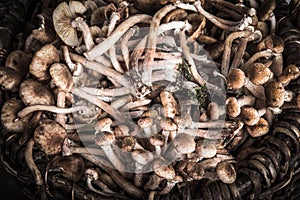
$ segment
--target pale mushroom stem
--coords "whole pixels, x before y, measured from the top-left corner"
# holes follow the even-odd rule
[[[65,103],[66,93],[63,91],[59,89],[58,93],[57,94],[57,107],[61,108],[65,108]],[[57,122],[63,126],[64,126],[65,122],[65,116],[66,118],[65,114],[62,114],[58,113],[56,117],[56,122]]]
[[[101,96],[122,96],[130,94],[130,90],[128,88],[124,87],[108,89],[100,89],[88,87],[83,87],[82,90],[92,95]]]
[[[90,31],[89,27],[86,23],[81,17],[78,17],[72,21],[72,26],[73,26],[80,29],[83,34],[84,41],[87,49],[88,51],[92,49],[95,45]]]
[[[137,27],[133,27],[135,28],[130,28],[124,35],[121,42],[121,49],[124,61],[126,66],[126,70],[129,71],[129,65],[130,57],[129,46],[128,48],[127,44],[129,40],[136,32]]]
[[[270,57],[274,55],[274,53],[270,50],[269,49],[259,52],[256,53],[248,59],[246,63],[245,63],[239,68],[243,71],[249,70],[247,69],[252,65],[253,65],[254,62],[260,58],[265,57]]]
[[[177,8],[174,5],[170,4],[163,7],[163,8],[156,12],[152,19],[152,21],[150,25],[150,29],[149,31],[146,49],[145,57],[144,61],[143,66],[142,80],[144,84],[148,86],[152,86],[152,67],[154,59],[154,55],[156,47],[158,31],[160,22],[163,17],[169,12]]]
[[[149,15],[143,14],[138,14],[133,16],[132,16],[120,24],[118,26],[111,34],[111,35],[107,37],[104,41],[97,45],[89,51],[85,53],[84,52],[85,57],[89,60],[94,60],[99,56],[100,56],[104,53],[111,48],[111,46],[115,44],[130,27],[138,23],[142,23],[140,22],[146,23],[150,23],[151,18],[153,18]]]

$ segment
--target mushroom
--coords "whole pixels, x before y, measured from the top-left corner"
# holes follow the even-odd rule
[[[295,65],[288,65],[283,71],[283,73],[278,76],[278,81],[281,82],[281,83],[284,87],[288,85],[290,82],[291,81],[296,79],[300,76],[300,72],[299,68]]]
[[[35,129],[33,138],[36,145],[36,146],[48,155],[54,155],[60,153],[62,149],[62,145],[67,135],[66,131],[61,125],[56,122],[52,120],[47,119],[42,121],[40,125]]]
[[[241,110],[240,116],[242,121],[246,124],[250,126],[252,126],[258,123],[261,116],[265,114],[267,109],[263,108],[259,110],[256,110],[255,108],[247,106],[248,107],[242,107]]]
[[[11,68],[4,67],[0,67],[0,86],[2,90],[6,91],[17,92],[22,81],[22,77],[18,74],[18,72]]]
[[[29,68],[30,61],[30,57],[26,52],[19,50],[15,50],[10,53],[6,59],[5,64],[5,66],[12,69],[16,71],[20,76],[25,77],[28,72]]]
[[[141,117],[138,121],[138,125],[144,130],[145,136],[146,138],[147,136],[147,138],[152,136],[152,135],[156,133],[152,133],[151,127],[153,124],[153,119],[149,117]]]
[[[265,87],[265,96],[267,97],[266,102],[267,100],[267,106],[272,107],[281,107],[284,103],[286,100],[287,102],[292,100],[293,96],[292,92],[286,91],[281,82],[275,81],[276,80],[269,82]]]
[[[228,75],[227,80],[227,88],[235,90],[240,89],[243,87],[247,88],[256,98],[260,99],[265,100],[266,96],[265,95],[265,90],[263,86],[256,85],[254,84],[246,77],[244,72],[240,69],[232,69]]]
[[[166,91],[162,91],[160,94],[161,101],[164,108],[164,116],[167,118],[174,118],[177,112],[177,103],[171,92]]]
[[[196,144],[196,149],[195,151],[200,158],[210,158],[214,157],[217,153],[216,142],[214,141],[209,140],[205,140],[201,139],[203,140],[198,140]]]
[[[260,117],[258,122],[255,125],[251,126],[246,126],[246,129],[249,135],[251,135],[253,137],[259,137],[264,135],[268,133],[269,131],[269,124],[264,118]]]
[[[258,85],[262,85],[268,82],[273,76],[273,72],[270,70],[271,69],[264,64],[262,63],[254,63],[254,65],[250,67],[248,71],[247,70],[247,74],[249,78],[249,79],[253,84]]]
[[[223,111],[221,107],[216,103],[214,102],[210,102],[207,107],[208,117],[211,119],[209,120],[215,121],[219,119],[220,115],[221,115],[225,112],[221,112]]]
[[[182,155],[194,152],[196,147],[196,144],[193,138],[193,137],[188,134],[184,133],[180,133],[182,134],[178,134],[169,144],[163,156],[167,161],[172,161],[181,157]]]
[[[253,106],[255,102],[255,97],[251,95],[243,95],[237,99],[234,97],[229,97],[227,98],[225,103],[226,105],[226,109],[228,116],[233,117],[231,118],[236,118],[240,114],[242,106]]]
[[[28,115],[24,117],[20,118],[17,117],[17,114],[24,106],[23,102],[15,98],[14,98],[7,100],[4,104],[1,110],[1,123],[2,125],[7,131],[14,132],[22,133],[29,122],[31,117],[31,115]]]
[[[177,132],[177,128],[178,128],[176,124],[177,123],[175,123],[169,118],[164,118],[160,120],[160,126],[162,130],[162,135],[163,135],[165,140],[164,145],[165,147],[169,139],[169,141],[172,141],[176,136]]]
[[[165,139],[163,135],[161,134],[156,134],[154,135],[149,138],[150,144],[151,144],[155,147],[155,151],[156,155],[160,155],[162,150],[161,148],[165,143]]]
[[[54,99],[51,91],[44,85],[32,79],[28,79],[24,81],[23,81],[21,85],[20,84],[19,94],[21,98],[25,105],[53,105],[54,103]]]
[[[90,50],[94,45],[94,43],[88,26],[84,21],[79,15],[84,13],[87,9],[84,5],[84,4],[79,1],[70,1],[69,3],[65,2],[62,2],[57,6],[53,12],[53,17],[52,15],[54,27],[56,32],[62,41],[66,44],[73,47],[77,47],[81,45],[81,38],[79,37],[76,29],[78,28],[82,33],[85,43],[87,49]]]
[[[51,64],[57,62],[59,62],[59,55],[58,51],[55,46],[51,44],[46,44],[48,45],[45,45],[35,53],[29,66],[29,72],[34,76],[40,81],[45,81],[49,79],[50,77],[48,73],[48,70]]]
[[[222,161],[217,164],[216,169],[217,174],[221,181],[226,184],[231,184],[235,181],[237,176],[236,171],[234,167],[230,162],[226,161]]]

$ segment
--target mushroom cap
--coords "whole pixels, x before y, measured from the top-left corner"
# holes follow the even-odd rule
[[[110,132],[98,132],[97,130],[95,138],[95,144],[99,146],[107,146],[112,144],[115,139],[114,133]]]
[[[51,65],[49,71],[51,77],[56,86],[61,90],[66,92],[70,92],[73,89],[74,85],[73,78],[71,73],[67,67],[67,66],[61,63],[55,63]]]
[[[280,82],[284,85],[288,85],[290,81],[296,79],[300,76],[300,72],[299,68],[295,65],[288,65],[283,71],[283,72],[280,76],[279,74],[278,81]]]
[[[161,120],[160,121],[160,125],[163,130],[168,131],[173,131],[177,130],[177,126],[170,118],[166,118]],[[176,119],[179,119],[179,117],[176,117]]]
[[[226,161],[221,161],[223,162],[219,162],[216,167],[216,171],[218,176],[223,183],[229,184],[233,183],[236,179],[237,175],[236,176],[236,171],[234,167],[230,162]]]
[[[100,6],[102,7],[98,7],[97,9],[93,11],[91,16],[90,23],[92,26],[97,25],[98,25],[98,26],[103,24],[105,21],[105,14],[106,6]]]
[[[0,67],[0,83],[1,89],[6,91],[17,92],[19,88],[20,83],[21,85],[22,78],[16,71],[11,68],[4,67]]]
[[[50,77],[48,71],[49,68],[52,63],[59,62],[59,55],[58,51],[55,46],[51,44],[46,44],[48,45],[45,45],[35,53],[29,66],[29,72],[39,80],[41,81],[48,80]]]
[[[255,108],[251,107],[242,107],[241,110],[240,116],[243,122],[248,125],[251,126],[255,125],[259,120],[260,116],[259,118],[259,114],[258,112]]]
[[[282,84],[282,83],[279,82],[274,80],[274,81],[269,82],[265,87],[265,92],[267,104],[270,107],[280,107],[283,105],[284,101],[285,94],[285,90]]]
[[[30,114],[25,116],[24,118],[18,119],[17,113],[25,107],[25,106],[22,101],[21,101],[17,99],[14,98],[7,100],[4,104],[1,111],[1,123],[2,125],[7,131],[20,133],[24,131],[26,126],[27,126],[32,115]]]
[[[131,156],[133,160],[143,165],[146,165],[154,159],[154,156],[152,152],[146,150],[140,149],[136,149],[131,152]]]
[[[20,75],[23,77],[27,74],[29,69],[29,65],[31,61],[31,59],[29,55],[25,52],[20,50],[15,50],[10,53],[6,59],[5,66],[14,70]]]
[[[253,126],[246,126],[246,129],[250,136],[251,135],[253,137],[259,137],[268,133],[269,129],[269,123],[265,119],[261,117],[258,122],[258,123]]]
[[[245,74],[242,70],[238,69],[234,68],[236,69],[232,69],[228,75],[227,80],[227,85],[228,89],[232,89],[234,90],[239,89],[243,87],[246,81],[245,78]]]
[[[149,127],[153,125],[153,119],[149,117],[142,117],[138,120],[138,124],[141,128],[145,128]]]
[[[131,136],[127,136],[123,138],[121,142],[121,147],[124,151],[128,151],[129,152],[133,150],[135,146],[136,142],[135,138]]]
[[[24,81],[23,81],[21,85],[20,84],[19,94],[21,98],[25,105],[53,105],[54,103],[54,98],[52,93],[49,88],[48,88],[44,85],[32,79],[28,79]]]
[[[194,150],[195,152],[196,144],[192,136],[188,134],[184,133],[179,133],[181,134],[177,134],[175,138],[173,139],[171,143],[172,143],[172,148],[175,148],[178,153],[185,154],[192,153]]]
[[[272,71],[262,63],[254,63],[254,64],[248,71],[248,75],[249,79],[253,84],[258,85],[262,85],[266,83],[271,77],[272,75]]]
[[[159,159],[154,160],[153,165],[153,169],[156,175],[162,178],[164,178],[168,180],[171,180],[175,178],[176,174],[174,168],[168,163],[163,159],[159,158]]]
[[[218,104],[214,102],[210,102],[207,107],[207,111],[209,116],[211,120],[218,120],[219,116],[220,116],[220,112]]]
[[[282,53],[284,49],[284,41],[280,36],[273,34],[272,35],[268,35],[264,40],[266,47],[266,49],[269,49],[276,53]]]
[[[83,14],[87,9],[84,5],[84,4],[78,1],[69,1],[69,3],[63,2],[58,5],[53,12],[53,17],[52,15],[54,27],[56,32],[62,41],[68,45],[78,47],[76,46],[80,46],[81,42],[81,38],[78,36],[76,28],[72,27],[72,19],[75,19],[78,14]]]
[[[43,151],[48,155],[52,155],[60,153],[62,148],[62,145],[67,135],[67,133],[65,129],[58,123],[52,120],[46,119],[35,129],[33,138],[35,143],[37,147]]]
[[[164,145],[165,138],[164,137],[162,134],[156,134],[154,135],[149,138],[150,143],[155,146],[160,146]]]
[[[187,164],[186,169],[188,175],[195,180],[200,180],[204,178],[205,171],[202,165],[199,163],[197,163],[191,162]]]
[[[210,158],[214,157],[217,153],[216,142],[211,141],[207,140],[199,140],[198,142],[197,140],[196,149],[196,153],[200,156],[204,158]]]
[[[97,120],[99,121],[95,123],[94,127],[96,131],[112,132],[110,131],[112,131],[110,125],[111,127],[112,121],[109,117],[104,117],[106,118],[103,118],[99,120]]]
[[[83,160],[81,156],[77,155],[72,155],[68,156],[56,156],[50,161],[49,165],[49,169],[62,169],[61,175],[71,181],[78,182],[81,178],[83,175],[85,171],[85,165]]]
[[[239,107],[238,100],[234,97],[229,97],[228,99],[227,97],[226,104],[226,109],[228,116],[235,118],[236,117],[240,114],[241,110],[240,105]]]

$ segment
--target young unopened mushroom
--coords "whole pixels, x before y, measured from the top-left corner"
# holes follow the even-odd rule
[[[198,140],[196,144],[196,150],[195,150],[197,154],[200,158],[210,158],[214,157],[217,153],[216,141],[204,140]]]
[[[177,112],[177,103],[171,92],[166,91],[162,91],[160,94],[161,101],[163,106],[164,106],[164,116],[167,118],[174,118]]]
[[[31,117],[31,115],[28,115],[24,117],[20,118],[17,117],[17,112],[19,112],[25,106],[22,101],[21,101],[17,99],[14,98],[7,100],[4,104],[1,110],[1,123],[4,128],[8,131],[21,133],[22,132],[26,129],[25,128],[29,122]]]
[[[232,69],[229,73],[227,79],[227,88],[235,90],[240,89],[243,87],[247,88],[255,97],[263,100],[266,98],[265,95],[265,90],[263,86],[256,85],[254,84],[246,77],[244,72],[240,69]]]
[[[154,134],[156,133],[152,133],[151,127],[153,124],[153,119],[149,117],[141,117],[138,121],[138,125],[144,130],[145,136],[146,137],[150,137]]]
[[[216,103],[214,102],[210,102],[207,107],[207,111],[208,117],[211,119],[209,120],[215,121],[219,119],[220,115],[223,115],[224,111],[223,113],[224,109]]]
[[[226,161],[221,161],[223,162],[218,163],[216,167],[216,171],[218,176],[223,183],[230,184],[234,182],[236,180],[237,176],[236,171],[234,167],[230,162]]]
[[[252,107],[248,107],[242,107],[241,110],[240,116],[242,121],[246,124],[250,126],[252,126],[258,123],[261,116],[265,114],[266,110],[265,108],[258,110]]]
[[[49,88],[48,88],[44,85],[32,79],[28,79],[24,81],[23,81],[21,85],[20,84],[19,94],[21,98],[25,105],[53,105],[54,103],[54,98],[52,93]]]
[[[292,92],[286,91],[281,82],[275,81],[275,80],[270,82],[265,86],[265,90],[267,105],[270,107],[281,107],[284,103],[286,101],[288,102],[292,100],[293,96]]]
[[[150,143],[155,147],[155,151],[156,155],[160,155],[162,151],[161,148],[165,143],[165,139],[163,135],[161,134],[157,134],[153,135],[153,136],[149,138]]]
[[[262,63],[254,63],[254,65],[250,67],[248,71],[247,70],[247,74],[249,78],[249,79],[253,84],[258,85],[262,85],[268,82],[273,76],[273,74],[269,67]]]
[[[36,146],[48,155],[52,155],[60,153],[62,149],[62,145],[64,141],[64,140],[67,136],[67,132],[66,131],[61,125],[56,122],[52,120],[47,119],[42,121],[40,125],[35,129],[33,138],[36,145]]]
[[[5,65],[6,67],[14,69],[20,76],[25,77],[28,72],[29,68],[30,61],[30,57],[26,52],[19,50],[15,50],[10,53],[6,59]]]
[[[179,134],[170,142],[164,155],[162,156],[167,160],[174,160],[181,157],[182,155],[194,152],[196,148],[196,144],[193,138],[193,137],[188,134],[184,133],[180,133],[182,134]]]
[[[231,97],[227,98],[225,103],[226,105],[226,109],[228,116],[235,118],[239,115],[241,111],[241,107],[246,106],[253,106],[255,102],[255,97],[251,95],[244,95],[236,99],[235,97]]]
[[[299,67],[298,67],[295,65],[288,65],[284,70],[282,74],[278,76],[278,81],[281,82],[284,87],[288,85],[290,82],[291,81],[296,79],[300,76],[300,72]]]
[[[6,67],[0,67],[0,86],[2,90],[6,91],[17,92],[22,81],[22,77],[18,74],[18,72],[10,68]]]
[[[29,68],[29,72],[33,75],[40,81],[44,81],[49,79],[50,77],[48,73],[48,70],[51,64],[57,62],[59,62],[59,55],[58,51],[55,46],[51,44],[46,44],[48,45],[45,45],[35,53],[30,64]]]
[[[249,135],[251,135],[253,137],[259,137],[264,135],[268,133],[269,131],[269,123],[263,118],[261,116],[259,120],[255,125],[251,126],[246,126],[246,129]]]

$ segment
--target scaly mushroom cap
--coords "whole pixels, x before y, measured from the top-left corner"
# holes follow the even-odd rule
[[[295,80],[296,79],[300,76],[300,72],[299,68],[295,65],[288,65],[284,70],[282,74],[278,77],[278,81],[282,83],[284,85],[288,85],[291,80]]]
[[[249,79],[253,84],[258,85],[262,85],[266,83],[271,77],[272,75],[272,71],[262,63],[254,63],[254,65],[249,69],[248,74]]]
[[[155,146],[160,146],[164,145],[165,138],[164,137],[162,134],[156,134],[154,135],[149,138],[150,143]]]
[[[71,155],[69,156],[55,156],[49,163],[49,167],[50,171],[51,169],[55,170],[57,169],[61,169],[61,175],[71,181],[78,182],[81,178],[83,175],[85,171],[85,167],[84,162],[81,156],[77,155]]]
[[[245,74],[242,70],[238,69],[232,69],[228,75],[227,80],[227,85],[228,89],[232,89],[234,90],[239,89],[243,87],[245,83]]]
[[[269,124],[264,118],[260,118],[258,122],[258,123],[253,126],[246,126],[247,132],[253,137],[259,137],[268,133],[269,129]]]
[[[32,79],[27,79],[20,85],[19,94],[21,98],[25,105],[53,105],[54,103],[54,98],[49,88],[48,88],[44,85]]]
[[[235,118],[239,115],[241,111],[240,107],[238,103],[238,100],[234,97],[229,97],[228,99],[227,97],[226,104],[226,108],[228,116]]]
[[[230,162],[226,161],[221,161],[223,162],[218,163],[216,167],[216,171],[218,176],[223,183],[229,184],[233,183],[236,179],[237,175],[236,176],[236,171],[234,167]]]
[[[81,42],[81,38],[78,36],[76,28],[72,27],[71,23],[73,19],[75,19],[78,14],[82,14],[88,9],[81,2],[77,1],[69,1],[69,5],[65,2],[60,3],[55,9],[53,12],[53,22],[55,30],[58,35],[62,41],[68,45],[78,47],[76,46],[80,46]]]
[[[176,123],[175,123],[169,118],[164,119],[160,120],[160,124],[161,128],[167,131],[173,131],[177,130],[177,126]],[[179,117],[175,117],[174,121],[175,120],[180,118]]]
[[[5,66],[14,70],[20,75],[23,77],[25,77],[28,72],[29,68],[29,63],[30,65],[31,60],[30,56],[25,52],[20,50],[14,50],[16,51],[12,51],[8,56],[5,63]]]
[[[127,136],[123,138],[122,137],[121,146],[122,150],[130,152],[134,149],[136,142],[135,138],[131,136]]]
[[[255,125],[259,120],[259,114],[258,112],[255,108],[251,107],[242,107],[241,110],[240,116],[243,122],[248,125],[251,126]]]
[[[114,133],[110,132],[96,132],[95,140],[95,144],[99,146],[107,146],[112,144],[115,139]]]
[[[59,62],[59,55],[58,51],[54,45],[50,44],[46,45],[44,45],[41,49],[36,52],[32,59],[32,61],[29,67],[29,72],[39,80],[42,81],[50,79],[50,77],[48,71],[49,68],[52,63]]]
[[[220,115],[219,107],[217,103],[213,102],[212,102],[208,104],[207,109],[208,114],[211,120],[218,120],[218,119]]]
[[[185,154],[192,153],[194,150],[195,152],[196,144],[192,136],[188,134],[182,133],[176,136],[172,142],[172,148],[175,148],[178,153]]]
[[[131,152],[131,156],[133,160],[143,165],[145,165],[152,161],[154,157],[152,153],[152,152],[146,150],[140,149],[136,149]]]
[[[65,129],[58,123],[52,120],[47,119],[47,120],[42,121],[42,123],[35,129],[33,138],[35,143],[37,147],[43,151],[48,155],[52,155],[57,154],[61,152],[63,142],[67,135],[67,133]]]
[[[52,64],[49,70],[50,76],[51,76],[53,81],[58,88],[63,91],[68,92],[72,90],[74,86],[74,84],[71,72],[69,70],[66,66],[66,65],[59,63],[55,63],[53,64]]]
[[[138,125],[142,128],[146,128],[151,126],[153,123],[153,119],[149,117],[141,117],[138,121]]]
[[[16,71],[10,68],[4,67],[0,67],[0,83],[1,89],[6,91],[17,92],[19,88],[20,83],[21,85],[22,78]]]
[[[214,157],[217,153],[217,150],[215,142],[210,141],[206,140],[199,140],[198,142],[197,140],[196,149],[196,153],[200,156],[204,158],[210,158]]]
[[[195,180],[200,180],[204,178],[205,172],[205,171],[202,165],[199,163],[198,163],[191,162],[187,164],[186,169],[188,175]]]
[[[264,40],[266,47],[266,49],[269,49],[276,53],[282,53],[284,49],[284,41],[280,36],[276,35],[272,34],[274,35],[271,35],[267,36]]]
[[[18,119],[17,114],[20,110],[22,110],[25,106],[22,101],[13,98],[8,100],[4,103],[4,104],[1,111],[1,123],[4,128],[8,131],[12,132],[16,132],[20,133],[24,131],[32,115],[30,114],[25,116],[24,118]]]
[[[162,159],[158,159],[153,162],[153,169],[156,175],[162,178],[164,178],[168,180],[171,180],[175,178],[176,174],[174,169],[171,165],[167,165],[169,164],[164,160]]]
[[[283,83],[281,83],[277,81],[271,81],[265,86],[265,90],[267,105],[270,107],[280,107],[282,106],[284,102],[285,90],[282,84]]]
[[[111,128],[112,120],[108,117],[104,118],[103,118],[99,120],[97,120],[99,121],[95,123],[94,127],[96,131],[112,132]]]

